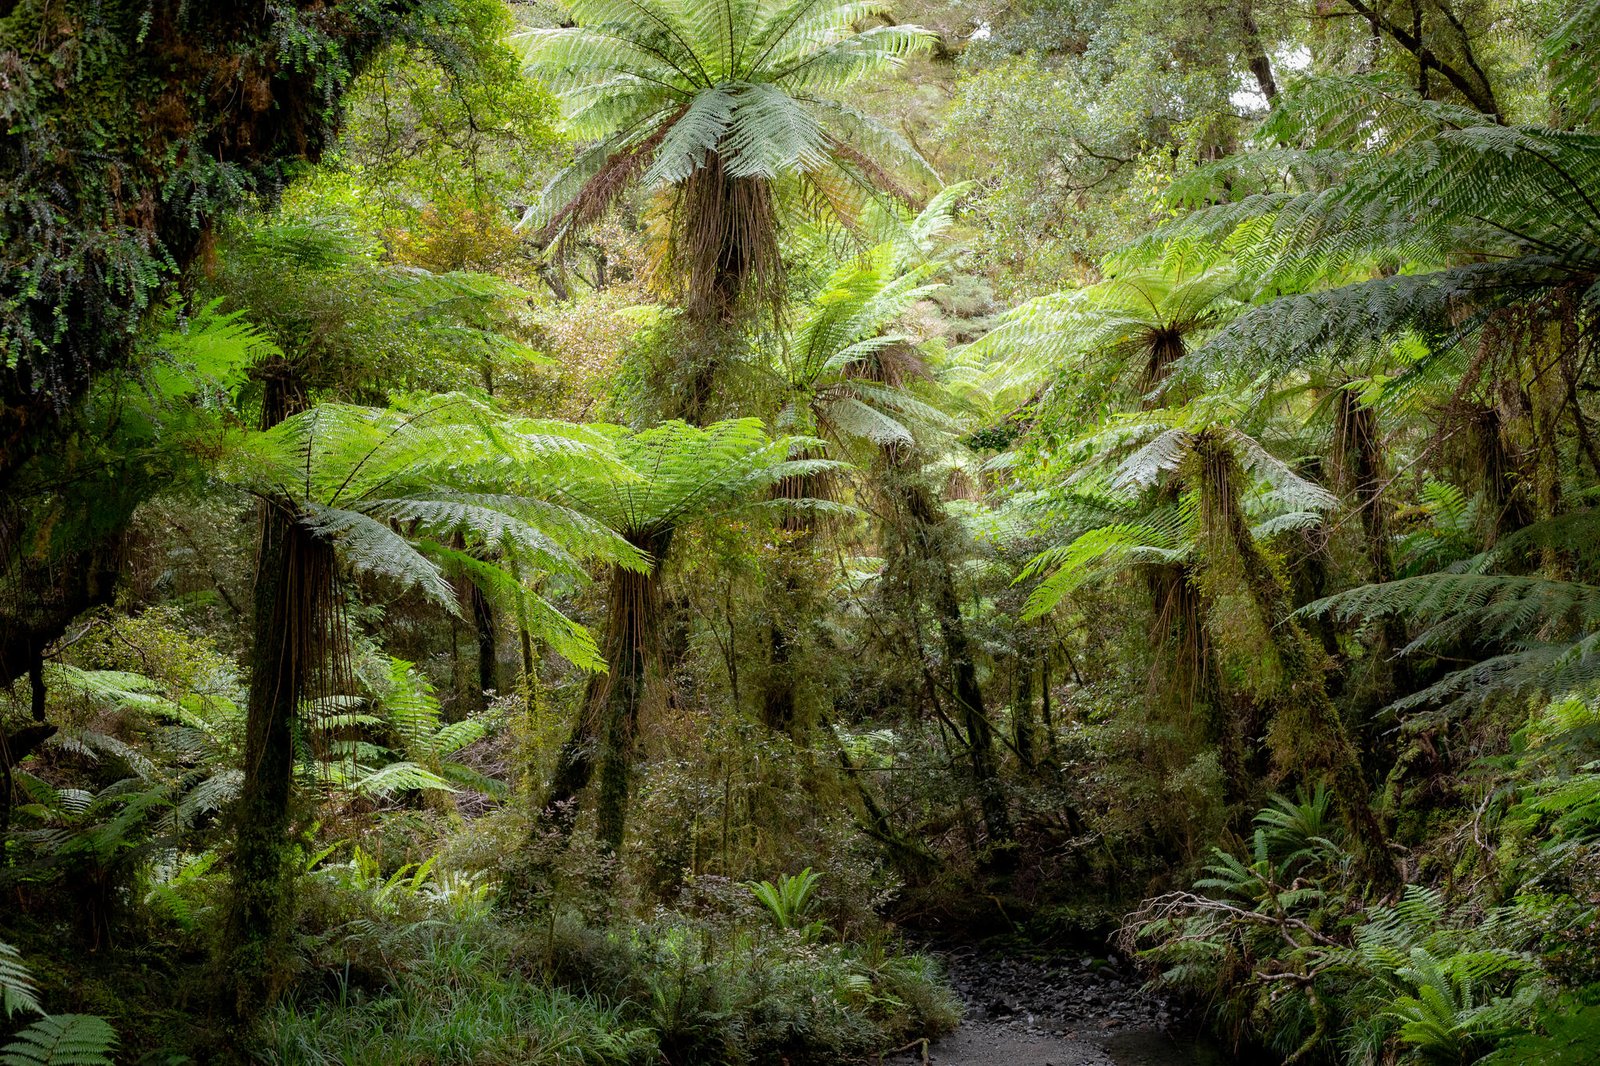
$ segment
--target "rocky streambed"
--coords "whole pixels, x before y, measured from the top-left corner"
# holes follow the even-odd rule
[[[1009,954],[976,946],[937,950],[944,959],[953,985],[966,1005],[966,1018],[958,1030],[927,1048],[927,1061],[934,1066],[1205,1066],[1224,1061],[1182,1033],[1176,1005],[1163,995],[1143,993],[1140,980],[1117,956],[1096,956],[1080,952]],[[924,1061],[921,1047],[883,1061],[904,1064]]]

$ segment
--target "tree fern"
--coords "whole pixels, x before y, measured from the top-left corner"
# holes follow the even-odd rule
[[[1600,139],[1590,134],[1496,124],[1479,114],[1416,97],[1411,89],[1379,77],[1314,79],[1280,95],[1262,136],[1280,145],[1278,178],[1289,177],[1290,190],[1223,194],[1232,162],[1187,180],[1177,197],[1189,206],[1226,194],[1228,201],[1198,207],[1129,254],[1134,261],[1152,254],[1182,263],[1226,257],[1254,277],[1266,295],[1292,294],[1266,302],[1217,334],[1196,356],[1198,365],[1247,371],[1269,364],[1292,367],[1320,354],[1372,354],[1385,340],[1416,330],[1446,353],[1475,331],[1489,311],[1574,284],[1586,289],[1600,270],[1600,211],[1591,192],[1600,176]],[[1298,173],[1287,161],[1299,151],[1319,164]],[[1380,260],[1402,266],[1374,278]]]
[[[626,4],[597,0],[566,0],[570,26],[519,33],[531,73],[560,95],[569,131],[599,141],[550,182],[523,221],[540,223],[544,241],[558,240],[599,218],[622,191],[634,183],[675,193],[678,207],[667,216],[665,258],[675,263],[674,280],[683,279],[691,315],[724,312],[752,280],[769,286],[780,269],[772,201],[779,178],[791,176],[840,186],[846,195],[900,190],[890,169],[931,170],[907,140],[838,99],[847,86],[891,68],[929,45],[931,34],[915,26],[892,25],[859,29],[864,20],[887,14],[886,4],[859,0],[647,0]]]
[[[370,702],[346,696],[321,699],[308,709],[305,717],[314,730],[327,736],[314,753],[308,751],[303,769],[309,783],[382,800],[413,791],[454,792],[467,788],[497,797],[505,792],[505,783],[482,775],[450,757],[491,733],[496,722],[482,715],[446,724],[432,686],[409,661],[390,658],[384,680],[375,686]],[[371,712],[350,710],[371,703]]]
[[[1437,705],[1445,708],[1506,692],[1561,691],[1600,678],[1600,588],[1581,583],[1534,576],[1478,573],[1439,573],[1406,578],[1384,584],[1364,586],[1310,603],[1300,611],[1305,615],[1324,613],[1342,621],[1365,621],[1396,615],[1422,624],[1421,632],[1399,653],[1412,654],[1451,650],[1464,639],[1505,649],[1484,654],[1480,660],[1393,704],[1396,709],[1415,709]]]
[[[1027,564],[1017,581],[1040,579],[1025,607],[1025,617],[1037,617],[1054,608],[1064,597],[1087,582],[1112,576],[1135,564],[1176,563],[1189,557],[1199,533],[1202,501],[1195,489],[1179,484],[1175,475],[1191,458],[1200,436],[1189,424],[1205,412],[1177,409],[1150,411],[1111,420],[1076,442],[1089,457],[1067,480],[1071,491],[1080,491],[1085,484],[1099,485],[1108,495],[1090,495],[1090,510],[1070,506],[1050,519],[1067,543],[1045,550]],[[1247,434],[1229,427],[1212,427],[1205,431],[1223,436],[1248,479],[1243,500],[1253,519],[1252,536],[1259,539],[1317,524],[1338,502],[1329,491],[1301,476]],[[1149,490],[1170,481],[1178,490],[1169,502],[1152,501]],[[1035,508],[1050,507],[1043,500]]]
[[[803,437],[769,437],[757,418],[720,422],[701,430],[682,422],[669,422],[635,434],[619,429],[608,430],[624,469],[623,476],[574,484],[560,494],[566,503],[634,540],[689,522],[719,515],[760,502],[760,491],[792,474],[837,470],[841,464],[831,460],[789,459],[790,454],[823,442]]]
[[[1600,44],[1600,3],[1595,0],[1577,0],[1567,7],[1565,16],[1545,44],[1543,52],[1555,75],[1554,91],[1578,121],[1592,124],[1600,114],[1600,84],[1594,76],[1593,57]]]
[[[807,500],[771,499],[768,489],[788,478],[806,479],[839,470],[842,465],[834,460],[791,458],[814,450],[824,442],[811,437],[769,437],[757,418],[717,422],[702,429],[674,420],[634,434],[616,426],[607,430],[627,476],[575,485],[562,494],[566,503],[606,524],[652,558],[643,571],[613,565],[608,582],[606,630],[602,643],[607,655],[607,677],[590,682],[583,711],[562,753],[546,801],[546,812],[565,830],[571,829],[573,802],[597,769],[600,776],[598,833],[603,846],[614,852],[622,843],[635,731],[642,701],[647,659],[651,657],[659,624],[661,568],[681,526],[764,506],[788,509]]]
[[[464,396],[431,397],[400,411],[325,404],[241,440],[227,463],[228,478],[292,512],[314,535],[333,545],[348,573],[419,591],[451,614],[459,610],[451,575],[467,578],[526,618],[532,631],[579,665],[592,669],[599,663],[591,640],[510,570],[531,577],[554,574],[577,580],[585,578],[584,559],[643,566],[640,554],[606,526],[563,502],[561,496],[595,480],[610,485],[634,476],[618,465],[605,434],[575,425],[505,417]]]
[[[931,444],[953,432],[957,423],[934,398],[917,394],[928,378],[916,339],[895,327],[911,308],[937,289],[934,278],[943,265],[936,259],[908,262],[904,241],[885,242],[829,275],[818,294],[800,311],[793,327],[773,344],[767,362],[785,402],[775,421],[783,430],[821,436],[839,455],[872,454],[889,445]],[[935,201],[908,225],[904,240],[921,247],[953,208],[953,197]]]
[[[1012,404],[1025,399],[1047,382],[1057,379],[1077,389],[1119,389],[1138,397],[1162,384],[1177,363],[1208,334],[1244,310],[1239,272],[1223,264],[1193,270],[1177,263],[1163,268],[1133,268],[1088,287],[1036,298],[1007,313],[998,326],[968,348],[965,357],[987,363],[986,384]]]

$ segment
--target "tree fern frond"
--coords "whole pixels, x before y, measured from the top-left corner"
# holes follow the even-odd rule
[[[236,769],[224,769],[207,777],[184,794],[175,808],[177,823],[183,827],[192,827],[205,815],[221,811],[239,795],[243,782],[243,772]]]
[[[450,782],[436,773],[416,763],[402,761],[390,763],[377,769],[365,770],[356,774],[351,784],[353,790],[364,795],[385,798],[409,791],[433,790],[453,793],[459,791]]]
[[[333,544],[344,564],[355,574],[377,576],[391,580],[401,589],[416,588],[451,614],[459,614],[459,608],[454,590],[437,567],[424,556],[403,536],[386,524],[358,511],[324,506],[309,501],[302,505],[305,513],[303,523],[319,537]]]
[[[37,997],[37,989],[29,972],[16,948],[0,940],[0,1005],[8,1019],[20,1012],[42,1013],[42,1008]]]
[[[1150,523],[1130,523],[1101,526],[1076,537],[1068,546],[1047,550],[1031,560],[1018,578],[1019,582],[1048,571],[1048,575],[1030,593],[1023,610],[1024,619],[1037,618],[1054,609],[1064,598],[1091,581],[1119,571],[1132,562],[1170,562],[1179,557],[1181,547],[1157,525]]]
[[[1553,90],[1580,121],[1592,123],[1600,114],[1600,80],[1595,77],[1593,58],[1600,46],[1600,0],[1576,0],[1568,7],[1566,15],[1545,43],[1542,52],[1555,76]]]
[[[116,1048],[117,1040],[115,1030],[102,1018],[90,1015],[62,1014],[44,1017],[19,1032],[11,1042],[0,1048],[0,1066],[115,1066],[110,1056]]]

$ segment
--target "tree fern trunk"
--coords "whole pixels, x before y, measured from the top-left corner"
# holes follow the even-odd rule
[[[945,552],[939,550],[935,528],[943,522],[927,489],[917,484],[912,490],[911,512],[918,525],[918,537],[933,576],[932,607],[939,631],[960,725],[966,736],[971,773],[991,845],[1008,845],[1013,838],[1007,803],[999,776],[992,726],[987,718],[971,644],[961,610],[952,566]]]
[[[498,690],[497,634],[491,605],[481,589],[475,584],[470,587],[469,595],[477,641],[477,673],[479,690],[477,704],[484,707],[487,703],[487,692]]]
[[[1380,443],[1381,435],[1373,409],[1359,402],[1359,397],[1349,388],[1341,388],[1336,399],[1334,455],[1342,491],[1353,497],[1359,513],[1370,582],[1381,583],[1393,580],[1396,574],[1390,535],[1389,506],[1384,497],[1384,466]],[[1375,651],[1382,673],[1377,682],[1382,703],[1397,693],[1407,691],[1413,683],[1408,662],[1396,657],[1409,641],[1401,618],[1391,615],[1382,622]]]
[[[659,562],[671,544],[671,530],[630,538],[657,563],[648,574],[613,566],[608,584],[606,626],[602,645],[608,672],[590,678],[580,716],[562,749],[544,803],[541,824],[551,827],[564,839],[574,827],[579,794],[595,780],[596,837],[609,852],[619,850],[624,836],[638,718],[643,699],[647,664],[654,650],[660,619]]]
[[[598,716],[600,730],[597,762],[598,794],[596,799],[597,837],[604,850],[614,853],[620,850],[624,836],[637,728],[644,692],[646,664],[658,626],[659,593],[657,568],[645,574],[619,568],[614,568],[607,631],[607,674]],[[664,555],[671,533],[649,538],[641,546],[657,561]]]
[[[255,594],[255,630],[251,655],[243,782],[234,813],[236,840],[233,868],[233,891],[225,939],[227,963],[233,982],[235,1012],[249,1018],[273,999],[288,977],[286,941],[293,915],[293,858],[289,833],[296,718],[301,701],[311,693],[325,666],[335,570],[332,550],[283,512],[270,508],[263,518]]]
[[[293,912],[293,871],[289,834],[289,815],[295,757],[294,730],[299,705],[325,673],[334,611],[335,562],[331,547],[315,539],[282,505],[261,505],[242,787],[234,809],[235,841],[231,897],[223,946],[223,966],[231,985],[234,1011],[240,1018],[252,1017],[274,998],[288,976],[286,943]],[[263,426],[275,425],[305,406],[304,390],[292,367],[282,364],[269,369],[263,404]]]
[[[1038,769],[1033,710],[1033,691],[1034,663],[1032,655],[1025,651],[1015,657],[1015,695],[1012,712],[1013,744],[1023,769],[1031,773]]]
[[[793,734],[797,728],[795,691],[797,679],[793,660],[797,644],[791,620],[810,616],[813,605],[804,601],[806,588],[798,571],[814,550],[815,524],[809,512],[794,510],[784,516],[783,527],[786,537],[780,546],[776,566],[780,573],[780,596],[768,604],[772,616],[768,622],[770,658],[763,689],[762,715],[764,724],[773,731]],[[772,491],[775,500],[798,500],[822,497],[826,490],[815,474],[786,476]]]
[[[1255,541],[1239,501],[1240,463],[1222,432],[1208,429],[1197,436],[1194,446],[1191,477],[1201,492],[1202,531],[1200,555],[1212,596],[1243,593],[1253,605],[1274,661],[1267,669],[1273,680],[1261,686],[1273,712],[1267,736],[1279,772],[1303,774],[1328,781],[1366,868],[1375,881],[1386,885],[1398,882],[1398,872],[1374,810],[1356,749],[1323,684],[1322,669],[1309,638],[1292,617],[1282,582]]]
[[[1052,682],[1051,657],[1048,648],[1040,660],[1041,720],[1045,732],[1047,749],[1052,766],[1056,763],[1057,743],[1055,725],[1053,718],[1051,687]]]

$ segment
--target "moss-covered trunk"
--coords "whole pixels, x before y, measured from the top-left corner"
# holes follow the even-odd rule
[[[1039,764],[1036,741],[1033,702],[1034,658],[1027,650],[1022,650],[1015,658],[1015,694],[1012,711],[1012,723],[1013,745],[1023,770],[1030,772],[1037,770]]]
[[[546,794],[541,822],[566,837],[575,823],[578,796],[598,776],[596,801],[597,837],[605,848],[615,852],[622,844],[629,796],[635,737],[649,663],[660,622],[659,562],[671,544],[671,529],[633,536],[630,540],[657,562],[648,573],[613,567],[608,582],[606,622],[602,647],[608,670],[589,679],[579,718],[558,756],[557,765]]]
[[[808,511],[796,508],[785,514],[782,523],[785,539],[781,544],[776,565],[778,595],[768,599],[769,666],[762,691],[762,720],[770,730],[798,735],[805,732],[805,724],[797,721],[796,689],[798,681],[794,661],[798,645],[795,623],[814,614],[816,606],[807,594],[808,588],[801,572],[814,549],[816,532],[814,516]],[[775,500],[798,500],[822,498],[827,490],[817,474],[799,474],[786,477],[775,486],[772,495]]]
[[[250,1017],[272,1000],[287,978],[286,943],[293,916],[294,859],[290,839],[290,804],[295,757],[295,724],[299,705],[311,692],[325,662],[335,569],[332,551],[279,507],[267,506],[263,515],[255,594],[255,629],[251,656],[242,788],[234,812],[236,841],[232,873],[232,893],[225,940],[226,965],[233,983],[233,1008],[240,1017]]]
[[[1243,472],[1225,431],[1211,429],[1196,435],[1189,474],[1202,496],[1200,557],[1213,612],[1222,598],[1243,597],[1254,613],[1265,645],[1255,689],[1269,710],[1268,743],[1280,772],[1301,773],[1328,783],[1369,874],[1380,884],[1395,884],[1399,875],[1373,807],[1357,750],[1324,685],[1322,664],[1311,640],[1292,616],[1282,579],[1254,539],[1239,499]]]
[[[1379,430],[1373,408],[1362,404],[1350,388],[1341,388],[1336,399],[1334,457],[1342,489],[1353,498],[1359,514],[1369,578],[1374,583],[1387,582],[1395,578],[1388,503],[1384,496],[1384,469]],[[1411,684],[1409,666],[1396,654],[1408,644],[1404,623],[1396,616],[1385,617],[1379,632],[1377,655],[1386,675],[1379,679],[1380,693],[1386,697],[1407,690]]]
[[[971,778],[981,806],[989,841],[996,845],[1007,845],[1013,838],[1007,802],[999,776],[993,728],[986,714],[972,646],[962,612],[946,538],[945,517],[932,493],[912,471],[900,469],[903,508],[909,520],[911,538],[920,564],[932,582],[927,597],[939,633],[949,684],[961,730],[966,737]]]
[[[235,836],[231,893],[222,956],[223,971],[231,982],[232,1008],[239,1017],[250,1018],[275,997],[287,976],[287,937],[293,916],[293,870],[289,829],[294,763],[294,731],[299,705],[325,676],[335,607],[334,584],[336,573],[333,551],[301,525],[287,501],[262,503],[260,510],[242,788],[233,813]],[[273,426],[306,406],[302,383],[288,363],[267,367],[262,425]]]
[[[608,673],[597,689],[599,734],[597,766],[598,783],[596,836],[604,849],[614,853],[620,849],[624,834],[631,782],[635,739],[644,690],[647,658],[658,623],[659,590],[656,570],[643,573],[616,568],[612,577],[606,648]]]

